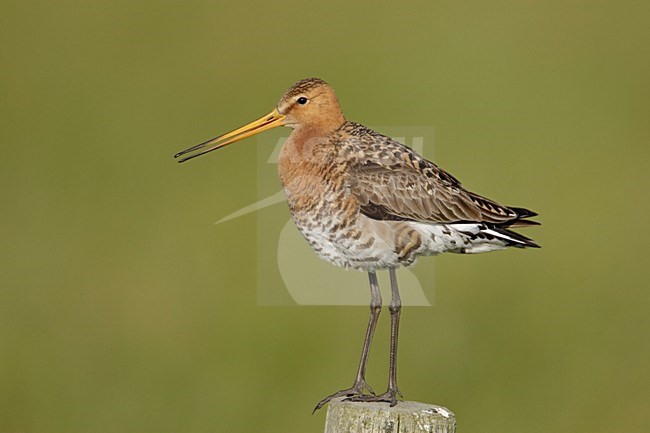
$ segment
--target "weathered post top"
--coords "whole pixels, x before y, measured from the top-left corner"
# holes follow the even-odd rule
[[[455,433],[456,422],[454,414],[446,408],[437,405],[414,402],[400,402],[395,406],[391,408],[388,403],[349,402],[339,398],[331,401],[328,409],[325,429],[325,433]]]

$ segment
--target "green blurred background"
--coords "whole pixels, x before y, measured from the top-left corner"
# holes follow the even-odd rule
[[[78,1],[0,1],[0,135],[3,156],[0,162],[0,433],[109,432],[318,432],[323,430],[325,410],[311,416],[312,406],[324,395],[351,384],[367,319],[366,307],[258,307],[256,299],[256,214],[215,226],[213,221],[257,199],[255,139],[179,167],[171,157],[175,152],[267,113],[292,83],[306,76],[320,76],[335,86],[348,118],[372,125],[432,125],[436,131],[436,160],[471,189],[505,203],[538,210],[543,226],[525,231],[543,245],[544,249],[420,260],[416,271],[425,276],[435,268],[436,296],[434,307],[405,309],[400,346],[400,385],[408,399],[443,404],[456,413],[461,432],[649,432],[649,224],[650,4],[640,1],[495,1],[350,4],[342,2]],[[387,381],[388,314],[382,316],[369,367],[369,382],[380,391]]]

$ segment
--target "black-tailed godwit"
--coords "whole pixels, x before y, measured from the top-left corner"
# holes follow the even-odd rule
[[[335,265],[368,272],[371,292],[370,316],[357,373],[352,387],[337,392],[320,401],[314,410],[318,409],[335,397],[347,397],[356,401],[384,401],[393,406],[401,394],[397,385],[396,372],[397,346],[401,304],[395,271],[396,267],[412,265],[418,256],[434,255],[446,252],[461,253],[481,253],[513,247],[539,247],[534,241],[515,232],[510,228],[539,224],[528,219],[536,214],[524,208],[505,206],[466,190],[457,179],[401,143],[359,124],[346,120],[333,89],[321,79],[311,78],[299,81],[284,94],[274,110],[257,120],[233,131],[192,147],[175,155],[182,162],[275,127],[286,126],[293,130],[281,149],[278,171],[294,222],[319,257]],[[391,333],[389,379],[387,392],[376,396],[365,380],[366,363],[382,302],[375,271],[389,269],[392,299],[390,303]],[[372,394],[363,394],[366,389]]]

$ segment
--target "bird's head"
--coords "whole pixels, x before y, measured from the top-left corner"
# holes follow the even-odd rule
[[[337,97],[332,88],[324,81],[318,78],[307,78],[296,83],[283,95],[275,109],[268,114],[235,130],[194,146],[176,154],[175,158],[183,157],[178,162],[183,162],[264,131],[280,126],[286,126],[295,130],[304,128],[316,131],[323,134],[338,128],[345,122]]]
[[[326,82],[318,78],[309,78],[300,81],[292,86],[283,96],[277,106],[278,112],[285,116],[283,121],[286,126],[296,129],[304,127],[322,129],[335,129],[341,126],[345,121],[335,92]]]

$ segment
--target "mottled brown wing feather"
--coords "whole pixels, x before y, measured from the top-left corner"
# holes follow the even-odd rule
[[[352,148],[347,152],[354,152],[357,161],[347,167],[350,191],[359,199],[362,213],[369,217],[382,220],[407,220],[434,223],[475,222],[490,222],[499,224],[517,220],[519,216],[514,210],[472,193],[464,189],[458,180],[431,162],[423,158],[411,149],[391,139],[358,124],[352,124],[354,136],[364,138],[347,141]]]

